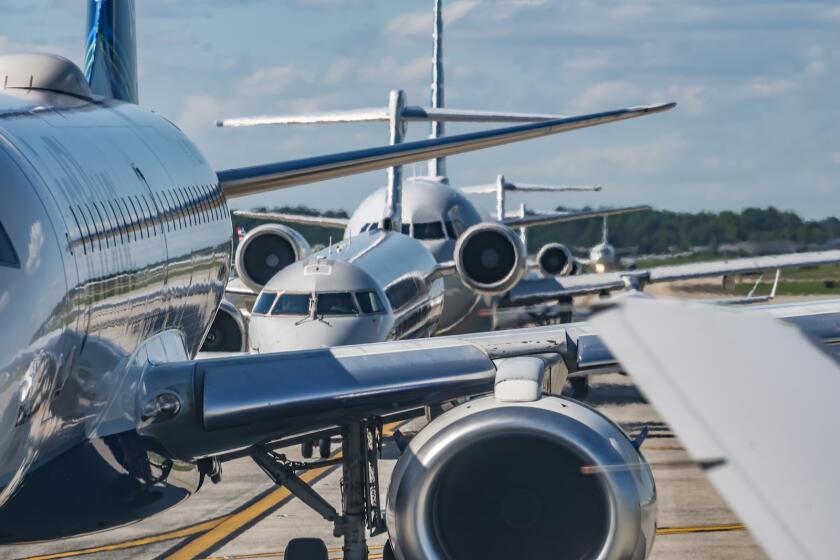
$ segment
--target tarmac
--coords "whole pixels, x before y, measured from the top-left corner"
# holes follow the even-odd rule
[[[0,559],[36,559],[88,558],[97,560],[138,558],[147,559],[235,559],[280,558],[288,540],[297,537],[319,537],[325,540],[333,558],[341,558],[340,540],[332,536],[331,527],[316,514],[282,488],[275,487],[250,459],[245,458],[225,463],[221,483],[207,485],[193,497],[168,511],[131,526],[69,540],[0,547]],[[608,375],[594,379],[587,401],[617,422],[631,435],[647,425],[651,432],[641,449],[653,467],[658,493],[658,532],[651,559],[711,560],[716,559],[756,560],[766,557],[749,532],[727,506],[699,468],[692,466],[676,467],[666,465],[689,458],[678,440],[654,409],[646,402],[626,376]],[[340,478],[337,466],[308,472],[306,476],[318,491],[336,506],[340,503]],[[391,473],[399,453],[390,439],[385,446],[380,467],[384,498]],[[371,558],[380,558],[385,534],[369,539]],[[400,427],[409,433],[422,427],[422,419]],[[300,457],[295,449],[288,454],[290,458]]]

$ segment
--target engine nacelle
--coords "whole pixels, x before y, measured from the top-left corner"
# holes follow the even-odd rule
[[[567,247],[559,243],[547,243],[539,251],[537,257],[537,263],[542,273],[547,276],[565,276],[571,274],[575,260],[574,257]]]
[[[387,501],[388,533],[397,558],[404,560],[480,558],[577,559],[583,558],[643,560],[649,554],[655,536],[656,514],[656,494],[652,471],[621,429],[599,412],[575,401],[550,396],[526,403],[503,403],[490,396],[464,403],[434,420],[413,439],[393,470]],[[627,465],[584,475],[582,466]]]
[[[203,342],[200,351],[205,352],[245,352],[247,348],[247,326],[246,321],[240,309],[226,299],[223,299]]]
[[[512,289],[522,277],[526,268],[526,251],[521,239],[509,228],[501,224],[493,223],[480,223],[469,228],[458,238],[454,251],[454,257],[457,270],[464,284],[472,290],[483,295],[499,295]]]
[[[256,293],[260,292],[264,286],[278,271],[292,263],[307,256],[310,250],[310,246],[304,237],[294,229],[280,224],[263,224],[250,231],[237,247],[235,258],[235,265],[237,273],[244,284]]]

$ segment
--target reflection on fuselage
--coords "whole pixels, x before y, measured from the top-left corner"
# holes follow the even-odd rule
[[[111,101],[90,101],[51,92],[5,90],[0,97],[0,222],[19,259],[17,265],[0,264],[0,401],[5,403],[0,421],[0,539],[37,539],[42,534],[70,534],[109,527],[138,519],[176,503],[195,489],[198,479],[194,467],[173,464],[136,437],[133,395],[141,373],[150,361],[182,360],[196,352],[222,297],[230,261],[230,217],[216,175],[190,141],[171,123],[134,105]],[[36,524],[22,512],[37,510],[42,516]]]

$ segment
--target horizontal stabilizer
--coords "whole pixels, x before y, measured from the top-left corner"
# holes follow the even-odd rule
[[[243,196],[314,182],[447,156],[619,121],[657,113],[672,109],[676,103],[661,104],[623,109],[497,129],[353,151],[220,171],[216,174],[227,198]]]
[[[349,219],[343,218],[320,216],[311,216],[298,214],[269,212],[261,212],[241,210],[236,210],[231,213],[240,217],[284,223],[294,223],[304,225],[308,225],[339,229],[344,229],[349,222]]]
[[[244,127],[274,125],[330,124],[374,122],[389,122],[389,107],[380,107],[349,110],[283,115],[268,115],[222,119],[215,122],[217,127]],[[517,113],[463,110],[444,108],[437,109],[414,106],[404,107],[402,115],[404,121],[441,122],[509,123],[539,122],[567,118],[563,115]]]
[[[503,185],[504,190],[508,192],[597,192],[601,190],[602,186],[559,186],[524,183],[515,183],[505,182]],[[461,191],[467,194],[494,194],[498,192],[498,188],[497,184],[485,184],[459,188]]]
[[[629,213],[643,211],[648,211],[652,207],[645,205],[638,206],[570,212],[546,212],[532,211],[528,212],[523,215],[510,215],[506,216],[502,223],[510,227],[528,227],[554,224],[606,216],[612,216]]]

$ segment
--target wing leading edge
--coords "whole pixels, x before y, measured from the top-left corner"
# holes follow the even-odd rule
[[[676,103],[666,103],[571,117],[530,124],[419,141],[255,166],[219,171],[217,175],[224,192],[228,198],[243,196],[319,181],[476,150],[618,121],[654,114],[672,109]]]

